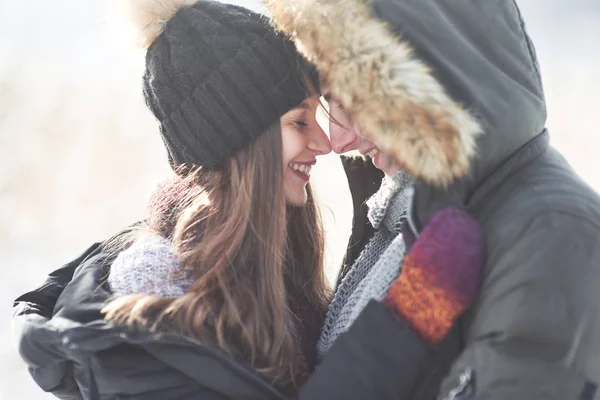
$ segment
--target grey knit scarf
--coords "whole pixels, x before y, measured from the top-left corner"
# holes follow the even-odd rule
[[[376,232],[340,284],[331,304],[317,345],[319,357],[323,356],[339,336],[349,328],[371,299],[382,300],[385,296],[392,282],[399,274],[405,252],[405,247],[400,228],[413,194],[412,179],[402,171],[391,177],[385,177],[379,190],[367,201],[368,210],[368,217]]]

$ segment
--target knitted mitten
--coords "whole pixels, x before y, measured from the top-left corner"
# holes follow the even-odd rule
[[[193,272],[182,268],[176,249],[169,239],[175,226],[177,214],[185,204],[187,191],[189,185],[182,177],[174,176],[160,183],[151,195],[148,204],[148,224],[151,230],[158,233],[138,238],[129,248],[119,253],[112,264],[108,280],[109,285],[114,294],[118,295],[137,294],[146,294],[165,297],[177,297],[183,295],[194,282]]]
[[[136,241],[133,245],[119,254],[112,263],[108,279],[108,283],[114,295],[145,294],[164,297],[179,297],[186,293],[194,282],[193,273],[181,267],[180,261],[175,249],[170,241],[159,235],[154,234],[142,237]]]
[[[187,192],[190,186],[189,182],[177,175],[160,182],[150,196],[147,207],[148,213],[148,224],[151,229],[159,233],[166,238],[170,237],[174,229],[178,212],[184,208],[187,200]]]
[[[458,316],[468,309],[477,296],[480,285],[484,251],[483,236],[478,222],[468,214],[456,208],[450,207],[437,212],[423,230],[404,259],[401,273],[391,286],[383,302],[402,316],[421,337],[430,343],[437,344],[445,337]]]

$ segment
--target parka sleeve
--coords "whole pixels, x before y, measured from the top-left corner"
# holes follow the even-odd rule
[[[480,298],[468,317],[467,345],[462,354],[454,363],[447,378],[443,383],[437,399],[492,400],[519,399],[537,400],[596,399],[596,381],[599,367],[600,341],[600,293],[597,286],[600,281],[600,228],[589,221],[566,213],[553,213],[537,217],[520,233],[511,232],[511,241],[498,235],[505,235],[509,227],[490,233],[484,283]],[[505,248],[497,244],[509,242]]]
[[[30,373],[35,382],[45,391],[51,392],[58,397],[68,399],[74,399],[79,398],[79,392],[72,373],[72,364],[67,361],[62,353],[63,349],[61,338],[47,321],[52,317],[53,310],[58,298],[68,283],[72,280],[75,270],[85,259],[99,251],[100,244],[96,243],[88,248],[82,255],[53,272],[49,275],[41,286],[21,296],[14,301],[13,310],[12,329],[16,347],[18,352],[27,365]]]
[[[52,317],[53,310],[58,298],[67,284],[72,280],[76,268],[87,258],[98,250],[100,243],[95,243],[74,260],[64,265],[60,268],[50,273],[44,282],[37,288],[24,294],[16,299],[13,304],[14,310],[14,317],[17,318],[22,315],[31,314],[37,314],[48,319]]]
[[[418,379],[425,371],[435,351],[432,347],[428,346],[404,321],[382,303],[372,300],[361,313],[350,329],[338,338],[310,378],[300,390],[299,400],[333,399],[356,400],[376,399],[380,400],[393,399],[407,400]]]

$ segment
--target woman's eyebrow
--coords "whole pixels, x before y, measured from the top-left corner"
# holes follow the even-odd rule
[[[291,110],[289,111],[296,110],[310,110],[311,108],[311,104],[307,102],[304,102],[299,105]]]

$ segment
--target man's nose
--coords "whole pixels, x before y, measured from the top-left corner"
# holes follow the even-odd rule
[[[353,145],[357,142],[357,134],[351,130],[341,126],[330,120],[330,135],[331,147],[335,153],[341,154],[355,149]]]

